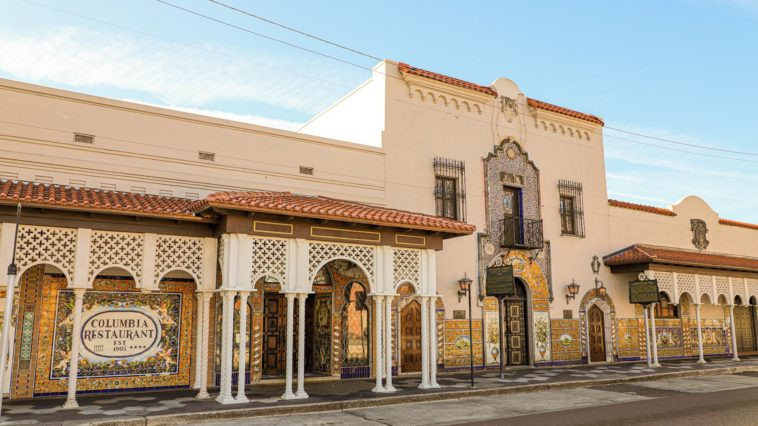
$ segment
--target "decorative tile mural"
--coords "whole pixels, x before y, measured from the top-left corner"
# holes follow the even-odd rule
[[[553,362],[579,362],[582,360],[580,342],[579,319],[573,319],[567,320],[565,319],[551,319],[552,357]]]
[[[534,346],[535,352],[534,359],[535,363],[548,362],[551,360],[551,343],[550,338],[551,334],[549,312],[533,312],[534,334]]]
[[[445,320],[445,337],[444,341],[445,351],[445,355],[444,362],[445,368],[450,368],[461,367],[470,365],[470,347],[472,340],[469,335],[469,320]],[[476,320],[472,323],[473,327],[473,332],[474,366],[479,367],[482,363],[482,321]]]
[[[111,278],[97,278],[93,290],[85,292],[82,317],[84,341],[80,344],[79,379],[76,387],[81,391],[112,391],[120,389],[133,389],[189,386],[192,345],[194,282],[182,280],[163,280],[160,284],[160,293],[143,293],[135,290],[133,279]],[[34,387],[34,395],[45,395],[65,392],[67,387],[74,295],[66,288],[65,277],[49,277],[43,284],[38,357]]]
[[[641,320],[636,318],[625,318],[617,320],[618,334],[618,355],[620,359],[640,358],[645,356],[644,350],[640,349],[645,347],[644,326]]]
[[[147,293],[90,291],[85,293],[83,304],[80,350],[81,359],[78,374],[80,378],[162,374],[177,374],[179,365],[182,293]],[[65,290],[58,292],[53,349],[52,365],[50,373],[50,379],[68,378],[72,339],[74,291]]]

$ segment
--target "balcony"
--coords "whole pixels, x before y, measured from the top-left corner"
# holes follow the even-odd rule
[[[543,246],[543,225],[542,220],[519,218],[521,217],[503,218],[503,231],[502,235],[501,246],[505,248],[526,249],[541,249]]]

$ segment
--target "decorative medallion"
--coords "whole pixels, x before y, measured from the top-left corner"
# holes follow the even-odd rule
[[[512,147],[508,147],[506,150],[506,154],[508,158],[512,160],[516,158],[517,154],[516,150]]]
[[[700,219],[691,219],[691,228],[693,236],[692,241],[693,245],[699,250],[704,250],[708,248],[709,242],[706,237],[707,231],[708,233],[706,222]]]
[[[484,253],[489,256],[490,256],[494,255],[495,251],[495,246],[492,242],[488,242],[484,244]]]
[[[516,100],[505,96],[500,96],[500,103],[501,111],[505,114],[506,121],[510,123],[517,114],[517,109]]]

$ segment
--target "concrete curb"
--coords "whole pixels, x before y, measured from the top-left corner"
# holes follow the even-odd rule
[[[397,395],[375,398],[270,407],[246,408],[208,411],[183,414],[173,414],[94,420],[79,422],[65,422],[70,425],[115,426],[143,426],[176,425],[194,422],[213,421],[255,417],[312,413],[335,411],[423,402],[469,398],[487,396],[514,394],[564,389],[568,389],[677,378],[734,374],[758,370],[758,366],[735,366],[701,370],[672,372],[618,378],[531,384],[519,386],[481,389],[465,389],[409,395]]]

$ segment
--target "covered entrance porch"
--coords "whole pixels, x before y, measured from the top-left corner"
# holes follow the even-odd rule
[[[755,305],[758,294],[758,258],[754,258],[637,244],[605,257],[604,262],[614,273],[628,275],[630,281],[642,272],[647,278],[657,280],[660,292],[660,302],[650,305],[644,312],[649,351],[653,365],[659,365],[659,358],[697,357],[699,362],[704,363],[707,356],[727,356],[736,361],[740,360],[739,356],[756,352],[756,312]]]
[[[284,377],[283,399],[307,398],[306,376],[329,376],[343,378],[374,377],[374,392],[393,392],[392,377],[399,365],[396,338],[398,313],[393,314],[393,304],[400,295],[412,294],[412,306],[416,308],[420,341],[411,343],[418,348],[418,359],[404,361],[410,369],[420,368],[422,389],[436,387],[437,344],[436,307],[436,250],[441,249],[443,239],[472,232],[472,226],[450,220],[319,197],[306,197],[283,193],[228,193],[209,198],[199,210],[201,214],[218,215],[220,224],[219,264],[221,280],[218,286],[217,335],[219,402],[226,404],[246,402],[245,385]]]

